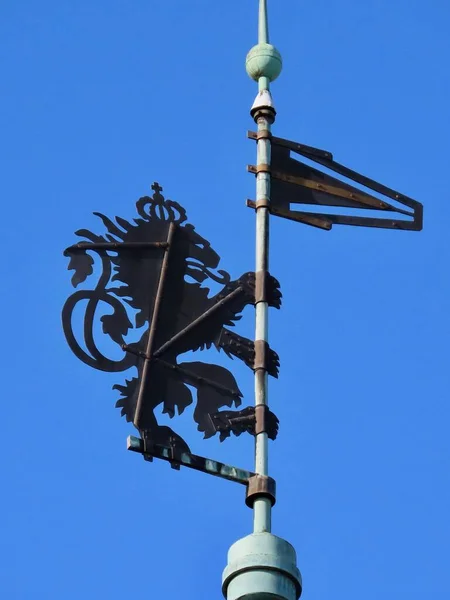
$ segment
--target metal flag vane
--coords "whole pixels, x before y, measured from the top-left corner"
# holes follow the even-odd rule
[[[62,315],[63,327],[68,344],[77,357],[95,369],[118,373],[134,369],[134,376],[113,386],[121,394],[116,404],[122,415],[138,429],[140,437],[129,436],[128,449],[142,454],[148,462],[156,458],[168,461],[173,468],[188,467],[245,485],[247,489],[246,502],[254,511],[253,533],[232,545],[229,552],[229,562],[224,572],[222,589],[226,598],[295,600],[302,592],[302,582],[292,545],[271,533],[271,511],[275,501],[275,481],[269,476],[268,447],[278,434],[278,419],[268,408],[268,376],[278,377],[279,357],[269,345],[268,326],[269,307],[281,308],[281,293],[278,281],[269,273],[269,219],[271,214],[329,231],[334,224],[412,230],[422,229],[422,205],[335,162],[332,153],[272,136],[271,130],[276,114],[269,86],[281,73],[282,61],[279,52],[269,42],[267,0],[259,0],[258,44],[251,49],[246,60],[247,74],[258,83],[258,93],[250,111],[258,129],[247,136],[257,142],[257,162],[247,170],[256,175],[256,199],[246,204],[256,211],[256,267],[233,281],[227,271],[219,269],[220,257],[188,221],[184,207],[164,197],[159,183],[152,184],[153,195],[138,199],[134,221],[95,213],[103,224],[103,234],[81,229],[75,233],[84,240],[65,249],[74,287],[96,279],[95,288],[76,290],[65,303]],[[198,429],[206,439],[218,434],[220,441],[246,432],[255,437],[255,466],[253,472],[192,454],[186,441],[170,427],[159,425],[154,411],[159,406],[172,419],[195,401],[190,388],[195,388],[196,403],[193,416]],[[243,361],[255,374],[255,405],[237,411],[243,398],[232,372],[218,365],[199,361],[179,362],[179,356],[189,351],[203,351],[212,348]],[[96,345],[96,317],[99,306],[113,311],[99,318],[103,334],[123,351],[120,359],[111,359]],[[247,304],[255,307],[255,341],[237,334],[235,326]],[[293,153],[361,186],[356,187],[293,157]],[[77,335],[75,314],[84,306],[83,329]],[[219,292],[211,296],[208,281],[222,286]],[[100,277],[95,277],[94,264],[100,265]],[[139,340],[126,341],[135,332]],[[293,210],[291,205],[301,205],[302,210]]]
[[[423,223],[423,209],[420,203],[364,176],[334,161],[331,153],[280,138],[269,136],[272,152],[271,164],[249,165],[247,171],[257,174],[261,172],[269,172],[271,179],[271,196],[269,210],[271,214],[326,230],[330,230],[334,224],[421,231]],[[291,151],[377,193],[381,198],[350,185],[291,157]],[[343,208],[351,214],[337,214],[316,212],[324,207]],[[315,211],[293,211],[290,204],[298,204],[313,207]],[[248,138],[259,141],[260,133],[248,132]],[[257,209],[258,204],[248,199],[247,206]],[[372,211],[371,216],[362,216],[360,211]],[[392,213],[388,219],[386,213]],[[390,202],[382,199],[389,198]]]

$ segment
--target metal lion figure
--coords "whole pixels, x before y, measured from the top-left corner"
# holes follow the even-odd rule
[[[178,451],[190,452],[187,443],[169,427],[158,425],[154,409],[160,405],[170,418],[182,413],[194,401],[189,386],[196,388],[196,403],[194,417],[198,429],[207,439],[219,432],[221,442],[233,432],[236,436],[249,429],[247,416],[255,410],[250,407],[239,412],[219,410],[240,406],[242,394],[233,375],[222,366],[201,362],[178,362],[178,357],[187,352],[215,348],[241,360],[251,368],[255,368],[255,342],[239,335],[232,329],[246,305],[255,303],[256,274],[249,271],[233,282],[226,271],[217,270],[221,258],[187,220],[186,212],[178,203],[164,198],[161,187],[155,182],[153,196],[140,198],[136,203],[137,217],[131,222],[117,216],[114,221],[102,214],[97,213],[107,231],[101,236],[84,228],[75,233],[85,240],[66,249],[64,255],[70,258],[68,269],[73,270],[72,285],[76,287],[94,275],[95,255],[101,264],[101,273],[94,288],[75,291],[65,303],[62,314],[64,333],[73,353],[89,366],[103,371],[120,372],[135,368],[137,375],[113,387],[121,393],[116,405],[129,422],[133,422],[147,443],[176,447]],[[125,352],[120,360],[112,360],[99,351],[94,338],[94,324],[100,304],[103,311],[108,306],[112,313],[100,317],[103,332]],[[84,349],[80,344],[74,331],[74,311],[81,301],[84,308]],[[270,276],[266,284],[270,305],[279,308],[281,304],[280,284]],[[277,377],[279,363],[277,353],[267,348],[269,374]],[[126,344],[125,338],[132,329],[144,330],[138,342]],[[210,297],[210,290],[205,284],[209,279],[223,286],[219,293]],[[235,417],[236,425],[230,428],[216,426],[223,416],[229,421]],[[270,412],[274,438],[278,428],[278,419]]]

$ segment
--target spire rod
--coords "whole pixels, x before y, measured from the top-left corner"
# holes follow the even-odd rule
[[[259,12],[258,35],[258,44],[269,44],[268,14],[267,9],[267,0],[260,0],[259,5]]]
[[[296,564],[296,552],[288,542],[271,533],[271,520],[272,500],[264,490],[263,482],[269,480],[269,439],[267,427],[263,424],[255,430],[255,473],[261,485],[258,491],[252,495],[253,515],[253,533],[233,544],[228,553],[228,564],[223,574],[223,594],[227,600],[273,598],[279,600],[298,600],[302,590],[301,576]],[[256,213],[255,267],[256,279],[265,283],[269,278],[269,243],[271,136],[271,127],[275,120],[276,113],[269,86],[280,74],[282,67],[281,55],[275,47],[269,43],[267,0],[259,0],[258,31],[258,42],[246,56],[246,72],[258,85],[259,90],[250,112],[257,126]],[[255,298],[255,368],[254,372],[255,414],[266,414],[269,403],[269,372],[267,356],[272,352],[269,346],[269,302],[265,292]]]
[[[223,594],[227,600],[259,600],[270,597],[279,600],[298,600],[302,590],[301,576],[296,564],[296,554],[294,548],[286,541],[271,533],[271,518],[272,500],[264,490],[263,481],[269,480],[269,439],[266,425],[255,428],[255,473],[261,484],[260,489],[252,495],[253,511],[253,533],[233,544],[228,553],[228,564],[223,574]],[[269,43],[267,0],[259,0],[258,42],[247,55],[246,64],[247,73],[258,85],[259,90],[250,112],[257,126],[256,213],[256,243],[255,270],[257,280],[264,282],[269,279],[269,225],[270,199],[271,127],[275,120],[276,113],[269,87],[281,72],[282,64],[281,56],[277,49]],[[269,329],[269,306],[267,294],[263,293],[256,298],[255,311],[255,370],[254,374],[255,414],[265,414],[269,405],[268,382]]]
[[[256,195],[258,205],[256,211],[256,242],[255,271],[263,281],[269,276],[269,216],[270,190],[270,175],[266,168],[270,165],[271,154],[270,133],[276,114],[269,89],[270,84],[281,72],[281,57],[277,50],[269,43],[267,0],[259,0],[258,33],[258,43],[247,55],[246,67],[249,76],[258,83],[259,91],[251,110],[251,114],[257,126],[260,137],[257,143],[257,164],[260,169],[256,178]],[[255,307],[255,348],[268,345],[268,336],[269,306],[266,298],[258,300]],[[254,513],[254,533],[271,532],[271,503],[268,498],[261,497],[256,499],[253,505]],[[261,430],[255,437],[255,473],[268,478],[268,460],[269,442],[267,432]],[[266,366],[255,370],[255,406],[261,410],[268,408],[268,371]]]

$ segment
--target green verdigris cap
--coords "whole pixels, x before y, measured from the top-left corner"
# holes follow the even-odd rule
[[[261,77],[265,77],[271,82],[275,80],[280,74],[282,69],[282,59],[278,50],[272,45],[268,43],[259,43],[250,50],[246,58],[246,70],[248,74],[253,80],[258,81]]]

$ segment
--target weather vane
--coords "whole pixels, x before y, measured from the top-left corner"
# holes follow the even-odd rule
[[[150,461],[156,458],[168,461],[173,468],[188,467],[245,485],[247,505],[255,511],[253,533],[231,546],[221,588],[227,600],[271,598],[282,600],[295,600],[301,596],[302,583],[293,546],[271,533],[271,511],[276,498],[275,483],[268,473],[268,441],[277,437],[279,420],[268,408],[268,376],[278,377],[279,357],[269,345],[268,332],[269,307],[281,308],[280,283],[269,272],[269,216],[274,215],[326,230],[337,224],[419,231],[422,227],[422,204],[334,162],[332,153],[272,136],[271,130],[276,114],[269,86],[281,73],[282,61],[279,52],[269,43],[267,0],[259,0],[258,44],[246,55],[247,74],[258,83],[259,90],[250,112],[258,128],[247,136],[257,142],[257,162],[247,170],[256,175],[256,198],[246,202],[256,213],[256,272],[248,272],[233,280],[226,270],[219,269],[220,257],[188,221],[184,207],[164,197],[159,183],[152,184],[152,195],[140,198],[130,220],[96,213],[102,224],[102,234],[83,229],[75,233],[82,240],[66,249],[74,287],[94,279],[97,285],[76,290],[65,303],[62,314],[64,332],[70,348],[78,358],[93,368],[113,373],[133,372],[113,386],[119,395],[116,404],[123,416],[137,428],[140,437],[128,437],[128,448]],[[195,389],[194,420],[205,439],[218,434],[220,441],[245,432],[255,437],[255,461],[254,472],[192,454],[188,443],[170,427],[159,424],[154,411],[158,407],[172,419],[194,402],[190,387]],[[255,374],[255,404],[239,410],[243,396],[232,373],[222,366],[201,361],[201,352],[212,347],[244,362]],[[121,359],[108,358],[95,342],[96,317],[99,306],[113,311],[100,318],[102,333],[121,350]],[[235,324],[247,305],[255,306],[255,340],[237,334]],[[311,161],[360,186],[356,187],[307,164],[292,155]],[[199,351],[199,361],[179,362],[179,356],[189,351]],[[76,307],[83,307],[84,316],[80,334],[74,316]],[[221,286],[219,292],[211,296],[209,281]],[[101,266],[98,278],[94,269],[97,263]],[[292,205],[302,205],[302,210],[293,210]],[[138,339],[126,341],[133,332]],[[338,214],[330,214],[330,209],[339,208]]]

